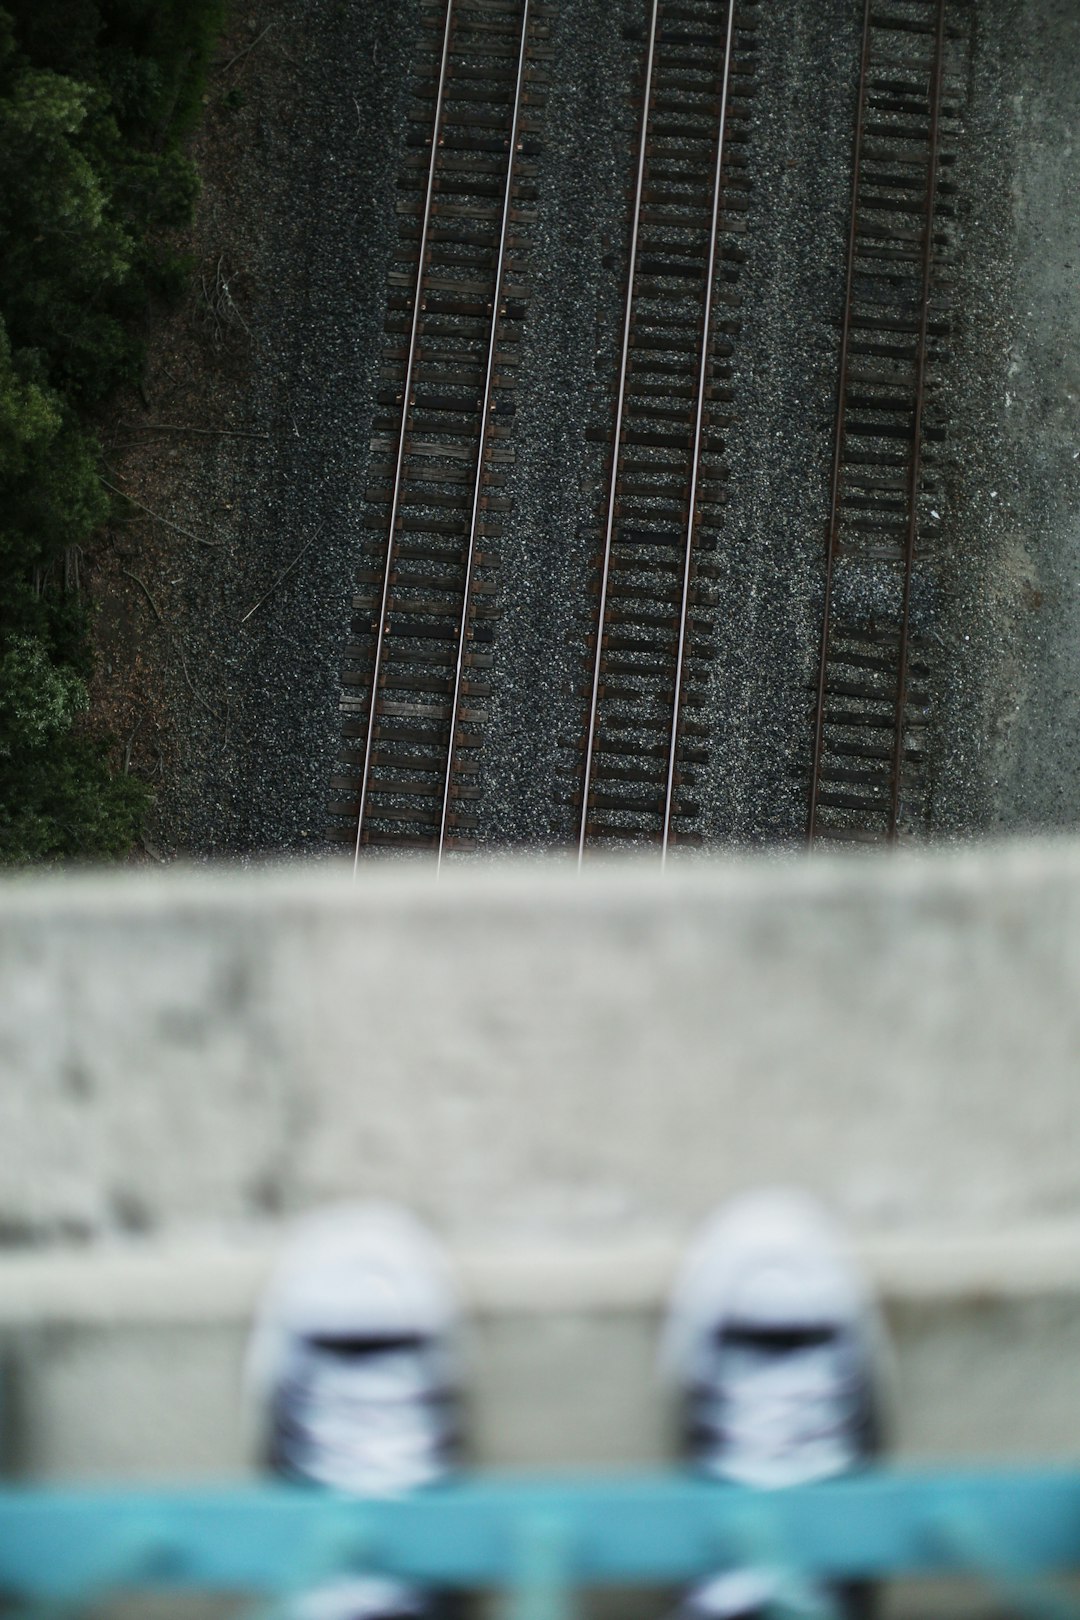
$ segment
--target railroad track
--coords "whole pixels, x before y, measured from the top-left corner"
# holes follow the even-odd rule
[[[934,557],[941,543],[945,425],[937,388],[951,328],[950,270],[955,248],[954,167],[964,84],[966,0],[865,0],[845,300],[843,315],[808,820],[808,841],[893,842],[917,835],[927,818],[927,738],[931,715],[931,642],[918,623],[933,592]]]
[[[649,0],[644,30],[640,114],[632,191],[624,309],[612,419],[592,434],[610,445],[609,468],[598,523],[598,557],[585,686],[586,716],[572,771],[578,859],[590,848],[637,842],[659,845],[662,861],[676,844],[700,842],[697,805],[693,802],[694,768],[706,760],[709,728],[702,714],[702,676],[714,652],[714,553],[727,499],[724,431],[730,422],[732,340],[738,330],[740,298],[736,285],[748,196],[746,128],[754,86],[756,0]]]
[[[552,6],[533,0],[422,0],[426,46],[412,78],[410,151],[399,184],[400,239],[389,291],[380,411],[371,445],[368,527],[374,538],[356,578],[352,627],[343,673],[344,744],[329,806],[330,836],[351,846],[355,861],[375,846],[431,852],[440,863],[448,851],[469,846],[474,828],[489,671],[499,610],[498,546],[510,501],[506,492],[521,332],[527,304],[526,267]]]

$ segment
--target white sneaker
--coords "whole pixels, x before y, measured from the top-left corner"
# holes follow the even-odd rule
[[[759,1487],[781,1487],[842,1474],[858,1466],[878,1449],[878,1365],[881,1334],[878,1317],[861,1277],[831,1222],[811,1200],[794,1193],[773,1192],[744,1196],[712,1219],[692,1246],[675,1285],[664,1336],[663,1362],[684,1395],[688,1460],[712,1476]]]
[[[444,1257],[428,1233],[413,1216],[386,1205],[334,1208],[303,1221],[270,1282],[257,1313],[247,1360],[247,1392],[257,1408],[263,1455],[272,1471],[285,1478],[364,1496],[399,1496],[442,1479],[450,1472],[457,1439],[457,1312]],[[431,1613],[431,1594],[397,1581],[351,1575],[318,1585],[294,1601],[295,1620],[378,1620]]]
[[[268,1286],[256,1318],[247,1363],[248,1388],[262,1410],[264,1452],[274,1470],[284,1476],[363,1495],[398,1495],[437,1480],[448,1472],[455,1433],[454,1411],[457,1374],[454,1340],[457,1314],[444,1258],[431,1237],[413,1216],[391,1207],[375,1205],[332,1209],[304,1220]]]
[[[762,1488],[792,1486],[846,1473],[868,1460],[880,1447],[880,1365],[883,1337],[878,1313],[835,1227],[811,1200],[791,1192],[748,1194],[712,1218],[691,1248],[675,1284],[664,1334],[662,1364],[682,1393],[688,1461],[714,1478]],[[865,1620],[874,1598],[869,1584],[801,1582],[796,1589],[783,1571],[751,1567],[718,1572],[685,1592],[676,1612],[679,1620],[740,1620],[780,1612]]]

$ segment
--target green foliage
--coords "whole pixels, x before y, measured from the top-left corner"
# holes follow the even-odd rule
[[[40,640],[26,635],[10,637],[0,656],[0,759],[10,759],[22,752],[40,750],[58,734],[69,730],[76,716],[87,707],[86,686],[69,666],[53,664],[48,650]]]
[[[15,865],[121,856],[132,847],[149,803],[148,789],[135,778],[111,772],[103,745],[75,732],[66,732],[48,748],[26,749],[10,758],[0,757],[0,864]]]
[[[0,0],[0,863],[116,854],[130,843],[146,803],[146,791],[128,777],[114,778],[100,746],[80,733],[77,717],[85,706],[89,651],[83,611],[52,582],[68,549],[85,545],[109,513],[97,445],[85,424],[84,411],[140,372],[141,348],[132,322],[158,298],[180,292],[188,269],[160,234],[191,219],[198,177],[177,144],[199,109],[209,59],[221,22],[222,0]]]
[[[17,365],[0,317],[0,605],[0,627],[11,619],[6,600],[20,595],[14,588],[30,570],[46,566],[69,546],[84,544],[108,514],[108,501],[98,473],[96,445],[59,394],[36,380],[41,370],[34,357],[23,355]]]
[[[103,88],[126,135],[137,140],[164,142],[188,132],[197,118],[208,65],[223,19],[223,0],[7,0],[20,46],[36,64]]]

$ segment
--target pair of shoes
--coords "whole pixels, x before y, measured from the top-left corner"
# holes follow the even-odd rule
[[[662,1366],[682,1396],[686,1461],[715,1479],[772,1488],[830,1477],[860,1466],[879,1444],[879,1328],[871,1300],[832,1226],[812,1202],[794,1194],[749,1195],[712,1219],[690,1250],[675,1286],[663,1335]],[[262,1416],[264,1461],[283,1478],[365,1495],[400,1495],[445,1478],[454,1468],[458,1445],[458,1315],[446,1261],[419,1221],[393,1208],[333,1210],[305,1222],[261,1302],[249,1352],[248,1387]],[[426,1594],[391,1582],[356,1581],[318,1589],[304,1605],[304,1620],[364,1620],[425,1612]],[[721,1575],[687,1592],[682,1608],[688,1615],[732,1618],[761,1611],[773,1597],[762,1572],[747,1570]]]

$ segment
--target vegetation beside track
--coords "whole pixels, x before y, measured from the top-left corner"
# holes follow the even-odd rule
[[[86,606],[78,586],[80,551],[109,515],[111,499],[90,420],[121,384],[139,382],[142,364],[140,330],[156,300],[175,298],[187,282],[188,265],[167,243],[167,233],[190,220],[198,179],[181,145],[200,112],[207,68],[222,22],[223,0],[0,0],[0,864],[112,857],[131,847],[147,805],[147,789],[110,766],[107,746],[82,727],[91,659]]]

